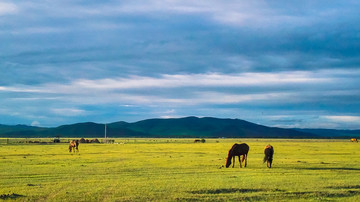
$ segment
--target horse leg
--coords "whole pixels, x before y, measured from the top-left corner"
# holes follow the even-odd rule
[[[245,167],[247,167],[247,154],[244,154],[245,162]]]
[[[238,157],[240,165],[240,168],[242,168],[242,162],[241,164],[240,154]]]
[[[235,156],[233,156],[233,169],[235,165]]]

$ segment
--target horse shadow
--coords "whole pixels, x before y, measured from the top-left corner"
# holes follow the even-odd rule
[[[267,191],[263,189],[249,189],[231,188],[223,188],[221,189],[214,189],[202,190],[192,191],[189,193],[196,194],[215,194],[238,193],[247,193],[258,192]]]

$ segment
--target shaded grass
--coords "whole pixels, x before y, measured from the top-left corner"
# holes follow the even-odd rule
[[[230,188],[224,188],[220,189],[216,189],[204,190],[192,191],[189,193],[196,194],[218,194],[235,193],[245,193],[256,192],[265,191],[262,189],[248,189]]]
[[[347,185],[345,186],[330,186],[326,188],[337,189],[360,189],[360,185]]]
[[[20,194],[11,193],[13,194],[4,194],[0,195],[0,199],[4,200],[9,199],[17,199],[21,197],[25,197],[22,195],[18,195]]]

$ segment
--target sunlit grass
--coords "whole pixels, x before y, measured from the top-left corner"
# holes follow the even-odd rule
[[[263,201],[268,200],[337,200],[360,201],[360,173],[359,144],[343,140],[295,140],[273,139],[209,139],[204,143],[193,143],[193,139],[116,139],[115,144],[80,144],[80,153],[68,153],[68,143],[52,144],[0,144],[0,195],[14,193],[20,195],[14,200],[25,201],[43,200],[52,201],[137,201],[212,200],[216,201],[247,200]],[[250,147],[248,162],[248,167],[240,169],[237,160],[234,168],[224,168],[225,159],[228,151],[234,142],[246,142]],[[275,149],[273,168],[269,169],[262,163],[264,146],[270,143]]]

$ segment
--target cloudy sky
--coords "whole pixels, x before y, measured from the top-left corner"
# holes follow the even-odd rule
[[[91,121],[101,123],[120,121],[133,122],[149,118],[167,118],[191,116],[229,118],[237,118],[268,126],[314,128],[360,129],[360,1],[226,1],[162,0],[82,1],[78,0],[36,1],[6,0],[0,2],[0,124],[22,124],[51,127],[66,124]]]

